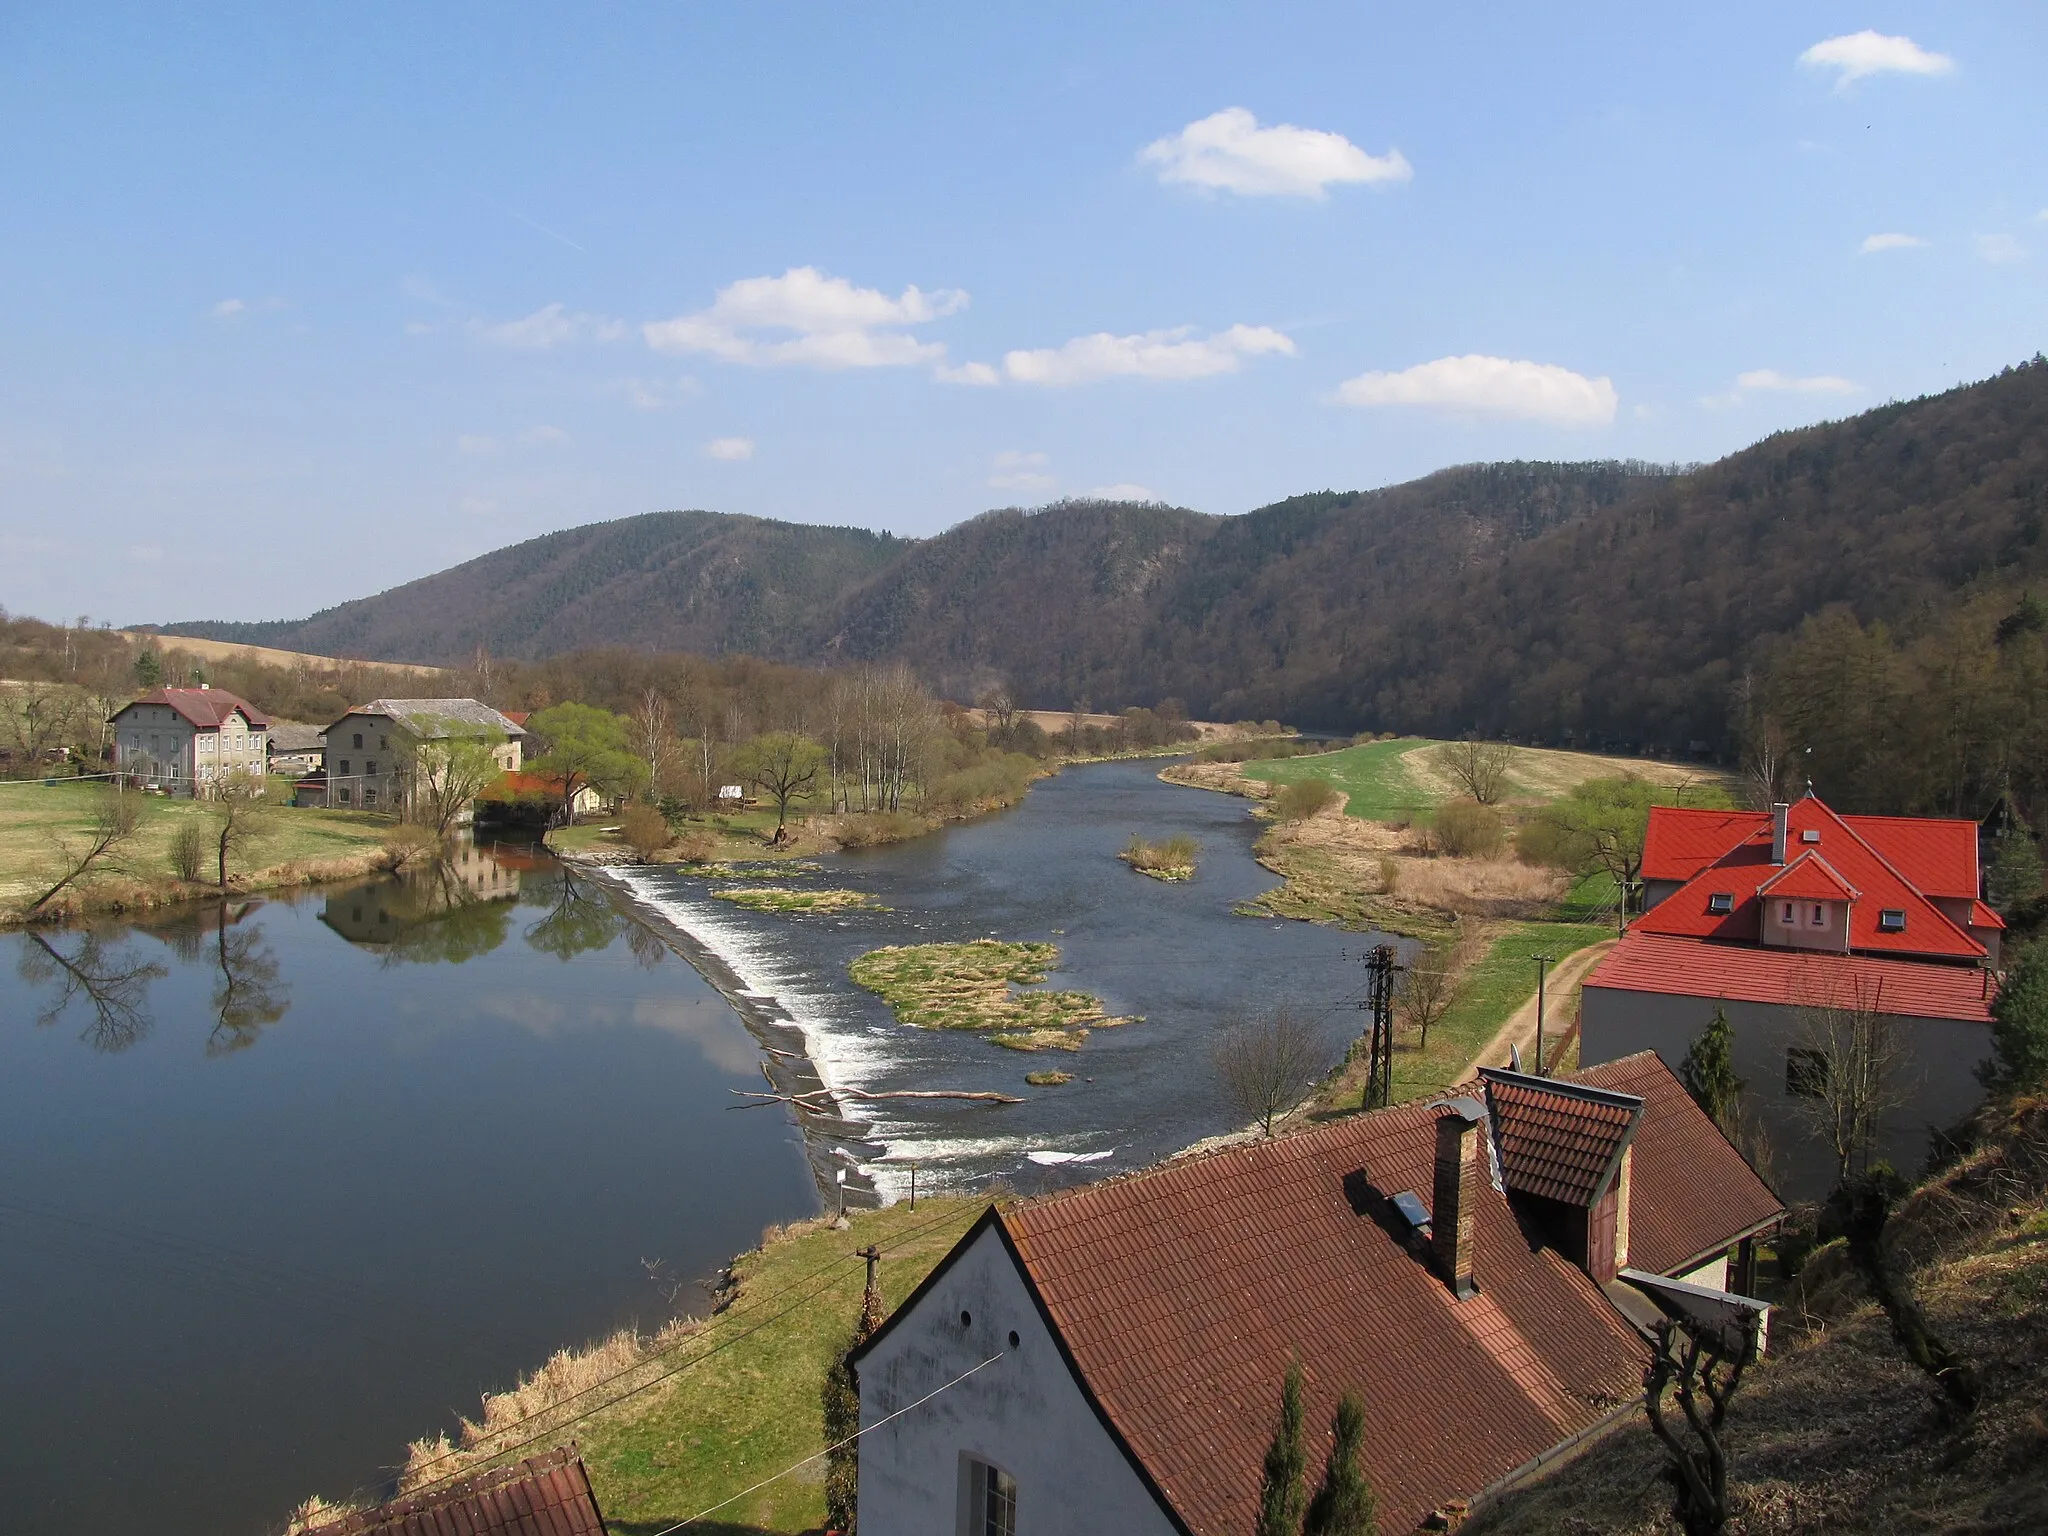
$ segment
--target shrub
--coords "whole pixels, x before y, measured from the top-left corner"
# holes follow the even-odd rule
[[[1400,863],[1392,856],[1382,856],[1378,862],[1378,870],[1383,894],[1392,894],[1397,890],[1400,874]]]
[[[1514,839],[1515,855],[1525,865],[1543,868],[1573,869],[1579,862],[1579,847],[1577,839],[1554,819],[1544,816],[1538,816],[1520,828]]]
[[[196,882],[202,877],[208,850],[208,840],[205,832],[196,819],[187,818],[173,834],[169,849],[169,861],[173,872],[181,881]]]
[[[1285,785],[1274,799],[1274,812],[1280,820],[1290,822],[1306,820],[1325,809],[1338,798],[1338,792],[1328,780],[1318,777],[1310,777]]]
[[[1433,827],[1438,844],[1445,853],[1461,857],[1491,857],[1499,853],[1505,843],[1505,829],[1500,815],[1489,807],[1472,800],[1455,800],[1438,807],[1433,818]]]
[[[636,802],[626,807],[620,818],[620,833],[626,844],[642,859],[649,859],[669,845],[672,835],[666,818],[652,805]]]
[[[433,829],[415,824],[402,824],[389,830],[382,840],[389,868],[396,869],[436,852],[440,846],[440,838]]]
[[[852,814],[841,817],[834,835],[843,848],[858,848],[882,845],[915,837],[925,830],[925,824],[917,817],[907,812],[878,811]]]
[[[719,847],[717,836],[705,831],[699,830],[684,834],[677,839],[676,846],[682,859],[693,864],[707,863],[715,858]]]
[[[1987,1085],[2013,1092],[2034,1092],[2048,1086],[2048,940],[2027,945],[2010,958],[2007,972],[1992,1006],[1994,1058],[1983,1072]]]

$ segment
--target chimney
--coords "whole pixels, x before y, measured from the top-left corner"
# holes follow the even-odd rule
[[[1608,1197],[1599,1204],[1603,1208],[1611,1206],[1611,1216],[1605,1217],[1613,1222],[1611,1249],[1611,1270],[1615,1273],[1629,1265],[1631,1180],[1633,1147],[1624,1148],[1613,1186]],[[1594,1276],[1603,1282],[1614,1277],[1610,1274]]]
[[[1787,853],[1789,804],[1781,802],[1772,804],[1772,843],[1771,862],[1776,865],[1785,865]]]
[[[1462,1300],[1473,1296],[1478,1288],[1474,1274],[1475,1206],[1477,1195],[1477,1131],[1486,1111],[1475,1099],[1461,1096],[1442,1105],[1448,1112],[1437,1119],[1432,1211],[1432,1246],[1438,1269],[1456,1297]]]

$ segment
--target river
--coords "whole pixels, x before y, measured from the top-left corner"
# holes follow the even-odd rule
[[[377,1491],[408,1439],[436,1430],[560,1346],[702,1306],[704,1281],[769,1225],[817,1210],[826,1169],[852,1165],[885,1196],[920,1186],[1043,1188],[1146,1163],[1232,1123],[1210,1060],[1214,1038],[1238,1012],[1286,999],[1314,1022],[1333,1061],[1356,1032],[1360,935],[1231,914],[1274,880],[1254,863],[1244,802],[1159,783],[1152,763],[1069,769],[1008,812],[904,845],[830,858],[801,881],[871,891],[891,910],[791,917],[737,910],[698,876],[634,869],[597,881],[523,848],[466,847],[450,864],[406,878],[184,911],[157,921],[0,936],[0,1471],[10,1524],[59,1535],[145,1525],[175,1536],[272,1530],[303,1495]],[[1060,944],[1053,986],[1082,988],[1141,1021],[1094,1033],[1080,1052],[1012,1053],[968,1035],[905,1029],[845,975],[851,958],[877,945],[987,936]],[[1017,1105],[931,1103],[804,1135],[782,1107],[735,1111],[777,1038],[804,1046],[828,1082],[861,1089],[995,1087],[1027,1096]],[[1196,879],[1171,885],[1133,874],[1114,855],[1131,833],[1193,832],[1205,847]],[[1056,1065],[1076,1075],[1062,1088],[1028,1089],[1023,1073]]]

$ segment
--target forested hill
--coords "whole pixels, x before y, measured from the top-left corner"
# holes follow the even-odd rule
[[[1791,433],[1681,475],[1628,464],[1505,464],[1459,468],[1377,492],[1304,495],[1240,516],[1218,518],[1165,507],[1086,503],[985,514],[926,541],[701,513],[659,514],[553,534],[295,624],[166,626],[170,631],[381,659],[461,662],[481,643],[500,654],[533,656],[602,643],[758,653],[788,660],[903,657],[955,697],[1004,677],[1033,705],[1114,707],[1177,695],[1208,717],[1278,716],[1307,724],[1669,745],[1728,744],[1731,684],[1809,616],[1834,604],[1912,637],[1969,602],[2048,586],[2048,367],[2036,362],[1968,387]]]

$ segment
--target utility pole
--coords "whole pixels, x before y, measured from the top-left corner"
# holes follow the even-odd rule
[[[1391,1005],[1394,977],[1397,970],[1396,953],[1391,945],[1382,944],[1369,951],[1365,958],[1368,977],[1368,999],[1360,1006],[1370,1011],[1371,1021],[1368,1042],[1368,1071],[1362,1102],[1364,1109],[1382,1108],[1391,1103],[1393,1027]]]
[[[1546,997],[1545,980],[1546,968],[1554,962],[1554,957],[1540,953],[1533,956],[1538,968],[1535,1055],[1535,1075],[1544,1076],[1544,1014]]]

